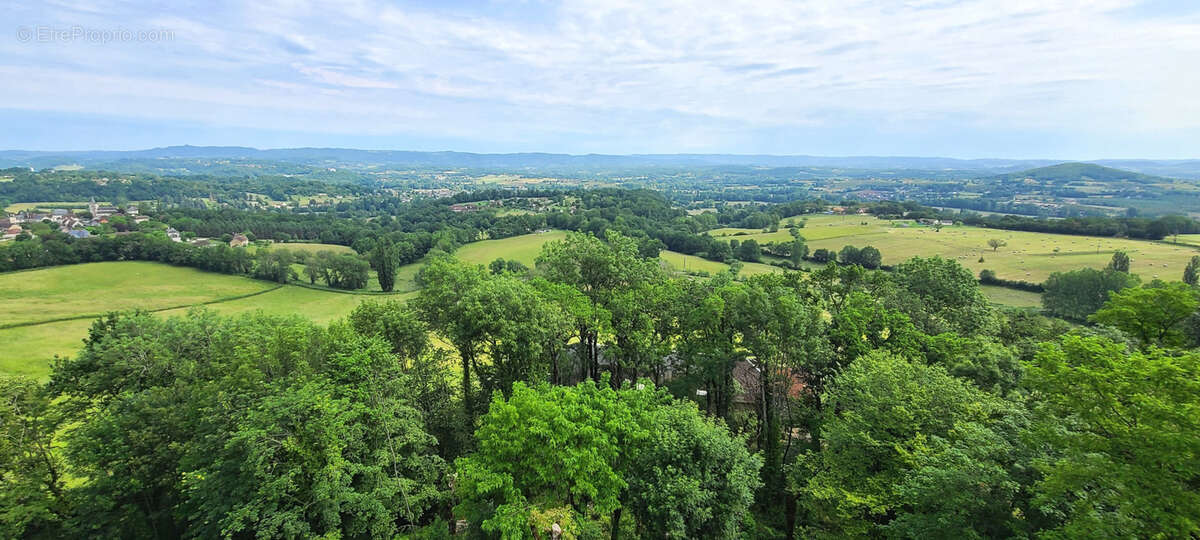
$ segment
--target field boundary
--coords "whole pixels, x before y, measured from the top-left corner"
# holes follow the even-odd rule
[[[141,311],[152,313],[185,308],[202,306],[233,301],[256,296],[279,290],[287,285],[281,284],[265,289],[245,294],[219,298],[198,303],[177,305],[151,309]],[[109,312],[122,310],[112,310],[104,313],[86,314],[35,321],[12,323],[0,325],[0,330],[42,325],[54,323],[98,318]]]

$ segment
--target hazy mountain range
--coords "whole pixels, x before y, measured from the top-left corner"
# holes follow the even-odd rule
[[[832,176],[840,169],[885,171],[892,176],[908,171],[919,177],[922,171],[944,174],[957,172],[966,177],[992,176],[1059,164],[1061,160],[1031,159],[961,159],[937,157],[871,156],[843,156],[700,154],[635,154],[631,155],[526,153],[486,154],[446,151],[437,152],[335,148],[305,148],[259,149],[244,147],[190,146],[170,146],[143,150],[123,151],[34,151],[14,150],[0,151],[0,167],[31,167],[39,169],[70,165],[120,170],[135,162],[145,163],[157,160],[221,160],[279,162],[310,166],[342,167],[356,169],[378,167],[496,169],[520,171],[554,170],[621,169],[652,167],[676,168],[734,166],[769,167],[809,167],[827,169]],[[1200,159],[1165,160],[1105,159],[1083,162],[1124,169],[1143,174],[1200,180]]]

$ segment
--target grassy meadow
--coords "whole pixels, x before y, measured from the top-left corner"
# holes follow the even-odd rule
[[[493,240],[486,240],[470,243],[461,247],[455,252],[455,256],[464,261],[486,265],[498,258],[518,261],[532,268],[537,257],[541,252],[542,245],[548,242],[565,239],[567,232],[558,230],[554,230],[543,233],[535,233]]]
[[[992,303],[1011,307],[1030,308],[1042,308],[1041,296],[1040,293],[1026,291],[991,285],[981,285],[981,289],[984,294]]]
[[[90,201],[40,201],[38,202],[32,202],[14,203],[9,205],[4,208],[5,212],[14,213],[41,208],[42,209],[62,208],[77,209],[87,209]],[[107,201],[97,201],[98,204],[107,205],[112,204]]]
[[[915,225],[911,220],[895,221],[880,220],[872,216],[819,215],[809,217],[807,226],[799,230],[811,249],[825,248],[836,251],[849,244],[859,247],[870,245],[880,250],[885,264],[896,264],[914,256],[939,255],[956,260],[976,274],[982,269],[991,269],[1002,279],[1042,282],[1053,272],[1074,270],[1083,267],[1104,268],[1115,251],[1124,250],[1132,259],[1131,271],[1147,281],[1152,279],[1179,280],[1188,261],[1200,252],[1198,247],[1161,241],[1077,236],[1001,230],[962,226],[947,226],[938,231],[931,227]],[[782,234],[791,239],[787,231],[782,229],[777,233],[759,233],[738,238],[754,238],[764,241]],[[1003,240],[1007,245],[995,251],[986,243],[992,238]]]
[[[72,355],[77,352],[94,318],[108,311],[137,308],[152,310],[162,316],[182,316],[198,304],[222,313],[235,314],[258,311],[276,315],[301,315],[322,324],[346,315],[361,302],[369,299],[410,298],[413,293],[384,296],[356,294],[319,290],[294,285],[281,286],[264,281],[154,263],[133,261],[83,264],[0,274],[0,325],[22,325],[0,329],[0,373],[46,377],[50,360],[56,355]],[[74,320],[50,322],[65,317],[82,317]]]
[[[84,315],[98,315],[111,310],[135,308],[156,309],[197,304],[259,292],[272,288],[273,284],[249,278],[205,272],[200,270],[148,262],[102,262],[0,274],[0,326],[51,320]]]
[[[337,254],[351,254],[355,253],[353,249],[347,246],[332,244],[287,242],[289,243],[274,243],[270,244],[270,249],[284,249],[298,253],[314,253],[322,251],[328,251]]]

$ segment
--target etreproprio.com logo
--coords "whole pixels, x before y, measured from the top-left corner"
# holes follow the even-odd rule
[[[28,43],[107,43],[130,42],[164,42],[174,40],[175,35],[173,30],[167,29],[149,29],[139,30],[124,28],[97,28],[78,25],[63,27],[37,25],[35,26],[21,26],[16,29],[16,37],[18,41]]]

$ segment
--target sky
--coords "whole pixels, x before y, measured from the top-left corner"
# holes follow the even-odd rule
[[[182,144],[275,148],[300,146],[485,152],[809,154],[1084,159],[1117,158],[1200,158],[1200,0],[565,0],[357,0],[310,2],[288,0],[119,2],[99,0],[3,1],[0,47],[0,149],[52,150],[135,149]]]

